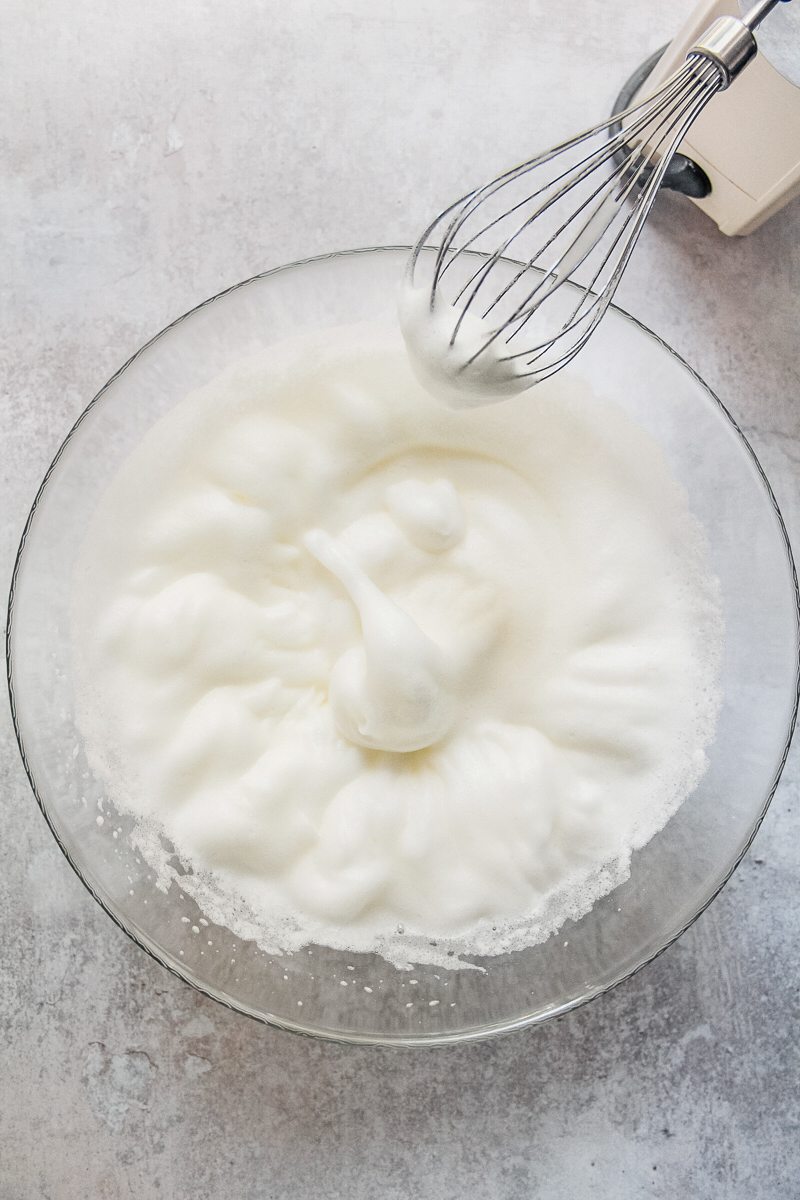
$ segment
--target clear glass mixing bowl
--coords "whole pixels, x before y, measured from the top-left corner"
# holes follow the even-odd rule
[[[721,583],[726,629],[723,675],[724,702],[706,776],[661,833],[634,856],[630,879],[542,946],[480,962],[486,970],[396,969],[373,956],[345,954],[314,946],[286,958],[265,955],[224,928],[203,923],[201,914],[176,886],[160,892],[129,840],[130,822],[104,799],[104,785],[89,769],[74,718],[69,639],[70,578],[86,524],[125,455],[169,408],[246,354],[298,332],[392,315],[407,248],[380,248],[331,255],[288,265],[237,285],[187,313],[146,344],[105,386],[70,431],[41,485],[23,534],[10,597],[7,649],[10,693],[17,736],[32,788],[58,843],[79,877],[120,928],[165,966],[218,1001],[276,1026],[343,1041],[416,1045],[463,1041],[533,1024],[576,1007],[616,984],[656,956],[694,920],[720,889],[749,845],[777,784],[795,722],[798,694],[798,597],[796,576],[785,529],[767,479],[735,422],[694,371],[652,333],[622,311],[611,309],[591,343],[570,368],[619,404],[657,440],[707,532],[713,568]]]

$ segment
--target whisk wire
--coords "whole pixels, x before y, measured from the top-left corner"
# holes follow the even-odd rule
[[[657,102],[643,112],[637,121],[610,139],[604,139],[599,147],[579,160],[482,226],[455,249],[448,260],[437,271],[433,283],[434,288],[460,255],[480,241],[490,230],[545,193],[550,193],[547,202],[535,210],[494,252],[487,263],[478,268],[462,287],[454,302],[459,303],[470,284],[480,276],[479,283],[487,275],[498,258],[506,255],[516,239],[537,219],[569,191],[615,155],[641,129],[670,102],[677,90],[677,84],[689,75],[686,71],[650,99]],[[460,207],[442,241],[442,259],[448,254],[455,237],[479,206],[521,176],[532,172],[541,164],[575,144],[575,139],[548,155],[526,163],[466,197],[455,207]],[[472,294],[467,302],[467,308],[472,302]],[[555,186],[567,180],[560,189]]]
[[[626,139],[629,146],[632,133],[651,125],[651,132],[658,131],[667,119],[672,119],[683,95],[675,85],[677,80],[654,96],[638,120],[615,139],[603,143],[600,149],[589,154],[481,228],[461,245],[442,270],[442,275],[462,251],[472,246],[493,227],[527,205],[538,196],[548,193],[547,199],[498,245],[485,263],[481,264],[461,288],[454,301],[458,306],[469,287],[471,292],[463,305],[451,337],[453,346],[464,316],[469,310],[498,259],[509,254],[516,240],[549,209],[615,155]],[[483,312],[484,319],[560,236],[593,199],[607,188],[609,180],[603,180],[555,230],[535,254],[524,263]],[[571,269],[575,269],[592,249],[582,229],[576,240],[586,246],[585,253],[575,254],[570,247],[564,251],[562,258],[570,257]],[[542,302],[561,282],[554,279],[540,298]],[[689,78],[692,70],[688,67],[678,75],[681,83]],[[527,303],[528,298],[505,324],[514,322]],[[560,258],[550,270],[566,274]],[[623,175],[625,168],[624,161],[608,179]],[[545,287],[546,279],[536,285],[534,293]],[[619,204],[632,189],[632,183],[622,195]],[[471,206],[471,212],[482,202],[479,198]],[[453,223],[461,228],[467,218]],[[660,123],[652,127],[655,117],[661,117]],[[561,187],[553,187],[563,180]]]
[[[485,319],[523,277],[533,269],[542,270],[538,281],[507,319],[493,332],[463,366],[468,367],[505,332],[507,343],[517,336],[534,314],[590,255],[608,232],[636,187],[637,193],[609,250],[612,254],[641,203],[648,198],[652,189],[645,187],[655,168],[653,160],[669,139],[667,161],[682,134],[683,119],[688,112],[694,120],[694,104],[698,90],[706,86],[705,79],[687,94],[668,89],[668,98],[647,113],[650,139],[657,134],[662,135],[646,149],[640,145],[632,146],[628,155],[607,178],[603,179],[566,218],[498,293],[482,314]],[[602,197],[579,228],[573,241],[563,248],[548,269],[537,268],[538,262],[549,249],[598,197]],[[495,253],[472,277],[481,276],[459,316],[451,343],[465,314],[499,254]],[[603,262],[585,288],[578,305],[559,331],[559,337],[576,317],[603,270]],[[546,205],[540,207],[526,223],[502,244],[501,253],[506,252],[520,232],[544,211]],[[514,355],[504,356],[502,360],[508,362],[520,357],[526,358],[540,348],[536,346]],[[559,194],[565,194],[580,181],[575,179]],[[677,119],[681,122],[677,134],[674,127]],[[711,64],[710,78],[717,74]],[[545,342],[545,348],[558,338]]]
[[[642,202],[633,210],[617,234],[610,253],[621,239],[629,222],[633,220],[634,224],[622,252],[600,294],[590,290],[596,285],[601,269],[584,289],[581,300],[555,336],[515,357],[525,357],[536,351],[525,364],[530,366],[547,350],[584,321],[588,323],[578,338],[565,354],[553,361],[544,372],[537,371],[521,372],[522,376],[535,375],[541,380],[555,373],[581,349],[593,332],[604,313],[634,248],[648,215],[651,204],[659,187],[673,150],[677,146],[694,119],[715,93],[718,87],[714,86],[709,90],[704,90],[695,95],[694,102],[685,112],[681,125],[675,130],[667,152],[662,157],[648,179],[642,193]],[[593,296],[593,303],[581,317],[577,316],[588,294]]]
[[[519,165],[490,183],[469,193],[447,211],[459,210],[442,241],[443,254],[449,253],[455,235],[478,207],[522,175],[531,173],[539,166],[554,159],[578,143],[607,129],[616,121],[624,122],[626,116],[641,109],[639,117],[611,138],[603,139],[599,147],[574,163],[533,192],[526,195],[510,208],[496,216],[455,249],[434,282],[438,282],[441,276],[457,258],[496,225],[569,176],[573,176],[579,168],[586,167],[586,172],[572,182],[577,182],[613,156],[657,115],[670,101],[691,75],[688,63],[643,105],[632,107],[612,119],[563,144],[546,154]],[[553,196],[554,202],[564,192]],[[540,210],[532,216],[531,221],[540,214]]]
[[[559,369],[585,344],[605,312],[642,229],[672,155],[702,108],[727,81],[722,66],[706,53],[697,52],[652,95],[606,121],[515,167],[457,200],[428,227],[411,256],[409,271],[413,285],[421,247],[435,236],[435,254],[428,283],[430,311],[447,291],[454,319],[448,335],[450,348],[455,347],[467,316],[476,305],[486,330],[458,370],[467,371],[491,347],[502,340],[509,353],[494,353],[494,361],[513,365],[519,378],[544,379]],[[525,329],[539,328],[533,343],[516,350]],[[498,263],[516,263],[494,288]],[[477,267],[468,251],[478,250],[495,238]],[[539,229],[542,237],[527,253],[519,253]],[[550,325],[531,325],[546,316]],[[587,281],[574,279],[578,271]],[[566,307],[559,296],[568,296]]]

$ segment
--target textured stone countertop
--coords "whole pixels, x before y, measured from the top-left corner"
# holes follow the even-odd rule
[[[487,1044],[429,1052],[372,1051],[322,1044],[267,1029],[215,1005],[167,973],[129,942],[95,904],[64,861],[29,794],[6,711],[0,713],[0,1200],[297,1200],[451,1198],[789,1200],[800,1195],[798,976],[798,764],[795,752],[755,845],[720,898],[673,948],[624,986],[564,1020]],[[0,43],[0,227],[3,237],[0,480],[0,581],[5,592],[21,527],[43,471],[68,427],[101,383],[153,332],[208,294],[271,265],[330,249],[411,240],[425,217],[462,188],[604,114],[627,74],[678,27],[690,0],[497,0],[248,0],[244,2],[5,0]],[[752,438],[798,545],[800,212],[796,203],[748,239],[726,240],[690,203],[664,196],[621,292],[621,300],[690,360],[728,404]]]

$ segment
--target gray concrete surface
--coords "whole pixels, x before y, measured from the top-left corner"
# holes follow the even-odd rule
[[[669,953],[607,998],[538,1031],[459,1050],[406,1053],[338,1048],[267,1030],[214,1005],[159,968],[120,934],[73,877],[34,806],[4,712],[0,714],[0,1200],[232,1200],[447,1197],[562,1200],[692,1197],[696,1200],[788,1200],[799,1195],[797,754],[750,854],[721,898]],[[125,6],[101,0],[5,0],[0,18],[0,235],[2,239],[2,447],[0,451],[0,582],[5,593],[20,529],[38,481],[67,427],[101,383],[147,336],[202,297],[271,264],[333,248],[410,239],[423,218],[463,186],[604,113],[628,72],[679,24],[690,1],[556,0],[343,0],[143,1]],[[728,242],[690,205],[665,197],[620,297],[696,365],[750,431],[793,533],[798,538],[800,215],[797,204],[747,240]]]

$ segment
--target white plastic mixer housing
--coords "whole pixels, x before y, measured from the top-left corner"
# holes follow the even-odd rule
[[[800,193],[800,89],[772,65],[763,49],[736,80],[736,85],[718,94],[697,118],[679,150],[703,168],[713,186],[709,194],[693,201],[716,222],[722,232],[728,235],[748,235]],[[701,0],[642,87],[640,96],[654,89],[683,63],[688,50],[718,16],[741,15],[735,0]],[[800,64],[800,43],[796,52]]]

